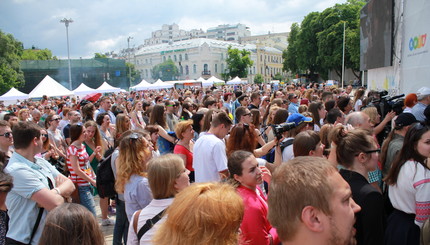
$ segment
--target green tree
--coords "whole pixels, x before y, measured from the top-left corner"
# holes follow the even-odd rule
[[[248,73],[248,68],[252,66],[253,62],[250,57],[251,53],[251,52],[244,50],[234,49],[229,46],[228,49],[226,62],[229,76],[234,77],[239,76],[237,77],[243,78],[247,77]]]
[[[57,60],[57,58],[55,55],[53,58],[52,53],[52,51],[48,49],[38,49],[33,46],[31,49],[27,49],[23,50],[23,52],[21,56],[22,60]]]
[[[140,77],[140,74],[136,69],[134,64],[126,62],[127,72],[126,70],[127,78],[128,79],[130,79],[130,73],[131,75],[131,82],[130,87],[138,83],[136,82],[141,82],[139,81]]]
[[[94,56],[95,59],[102,58],[108,58],[107,55],[99,53],[95,53],[95,58]]]
[[[296,46],[301,47],[297,49],[297,64],[299,69],[311,75],[318,71],[319,65],[317,61],[318,53],[318,44],[316,32],[317,33],[321,30],[321,26],[319,22],[319,12],[311,12],[305,17],[300,26],[300,32],[298,33]]]
[[[323,71],[334,70],[341,77],[342,63],[343,33],[344,24],[345,22],[345,36],[352,39],[345,41],[345,67],[353,70],[357,78],[359,78],[359,26],[360,10],[364,5],[366,1],[356,0],[350,0],[344,4],[336,4],[334,7],[328,8],[321,13],[319,22],[322,24],[322,30],[317,34],[318,42],[318,61],[321,65],[321,70]],[[357,56],[358,58],[358,66],[357,63]]]
[[[160,79],[164,81],[176,80],[179,75],[178,69],[175,64],[171,59],[168,59],[168,60],[164,62],[153,67],[151,71],[152,78],[156,80]]]
[[[277,72],[273,78],[273,80],[277,80],[281,81],[285,80],[284,76],[281,75],[283,74],[278,73]]]
[[[13,35],[4,33],[0,30],[0,94],[3,94],[13,87],[17,88],[23,86],[25,82],[23,73],[20,69],[21,56],[23,52],[23,48],[22,43],[15,39]]]
[[[291,27],[290,33],[288,37],[288,49],[284,50],[282,55],[284,60],[283,65],[283,70],[285,71],[289,71],[294,74],[295,74],[299,73],[299,69],[297,61],[298,57],[299,46],[298,39],[298,35],[300,31],[300,28],[298,23],[293,23]]]
[[[259,84],[260,84],[264,82],[264,79],[262,75],[260,74],[256,74],[254,78],[254,83]]]
[[[228,73],[223,73],[225,72],[221,73],[220,72],[221,79],[225,81],[227,81],[231,78],[230,77]]]

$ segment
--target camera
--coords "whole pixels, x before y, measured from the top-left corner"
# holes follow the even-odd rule
[[[277,125],[271,125],[274,134],[278,140],[282,138],[282,134],[285,132],[290,130],[296,127],[296,124],[293,122],[289,123],[284,123]]]

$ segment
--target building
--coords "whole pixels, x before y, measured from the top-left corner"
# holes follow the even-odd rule
[[[229,47],[247,50],[251,52],[251,58],[254,62],[253,66],[249,69],[248,81],[252,82],[256,74],[261,74],[265,77],[265,81],[270,81],[273,76],[277,73],[283,74],[282,69],[282,51],[271,47],[258,46],[253,44],[242,44],[211,39],[203,38],[197,38],[188,40],[161,44],[143,47],[135,53],[134,61],[136,68],[141,73],[141,78],[150,81],[154,81],[151,75],[151,71],[153,67],[169,59],[173,61],[178,68],[180,76],[171,80],[181,80],[196,79],[201,76],[206,77],[215,76],[221,79],[221,73],[225,73],[227,68],[226,62],[228,46]]]
[[[207,38],[212,39],[222,40],[226,41],[239,42],[241,38],[251,36],[251,33],[248,27],[244,25],[239,23],[240,24],[232,25],[229,24],[219,25],[216,27],[209,28],[207,31]]]
[[[197,38],[201,35],[206,36],[204,35],[204,31],[200,29],[201,30],[194,29],[190,31],[188,31],[180,29],[178,25],[174,23],[175,24],[169,25],[165,24],[163,25],[161,30],[159,30],[152,32],[151,38],[145,39],[144,44],[144,46],[156,45],[158,44],[188,40],[193,38]]]
[[[241,37],[240,42],[242,44],[260,44],[266,47],[271,47],[275,48],[279,50],[283,50],[287,49],[288,45],[288,40],[289,32],[284,32],[282,33],[267,33],[269,34],[251,36]]]

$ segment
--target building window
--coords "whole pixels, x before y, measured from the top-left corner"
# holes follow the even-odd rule
[[[218,67],[216,63],[214,69],[215,67],[215,73],[218,73]]]
[[[175,54],[174,56],[174,60],[176,63],[177,59],[177,56]]]
[[[188,54],[185,54],[185,60],[188,60]]]
[[[197,73],[197,66],[195,63],[193,66],[193,72],[194,74]]]
[[[204,72],[207,72],[208,70],[208,65],[206,64],[204,64],[203,69]]]
[[[226,72],[224,70],[224,64],[221,64],[221,73],[222,73]]]
[[[182,54],[179,54],[179,61],[182,61]]]
[[[185,74],[188,75],[189,73],[189,68],[187,64],[185,67]]]

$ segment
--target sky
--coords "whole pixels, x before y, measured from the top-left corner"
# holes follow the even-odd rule
[[[181,0],[177,1],[165,0],[75,0],[71,1],[47,0],[0,0],[0,30],[5,33],[9,33],[24,44],[24,48],[30,48],[34,46],[40,49],[50,49],[54,56],[67,59],[67,47],[66,28],[64,23],[60,23],[61,19],[65,18],[74,20],[69,27],[70,58],[93,58],[95,53],[103,53],[113,51],[117,53],[122,49],[127,48],[127,37],[134,37],[130,41],[130,47],[136,47],[144,43],[144,39],[149,38],[152,32],[160,29],[163,24],[178,24],[181,30],[201,29],[205,32],[208,28],[223,24],[244,24],[249,27],[252,35],[259,35],[269,33],[288,32],[292,23],[296,22],[300,23],[308,13],[316,11],[320,12],[339,3],[345,3],[347,0]]]

